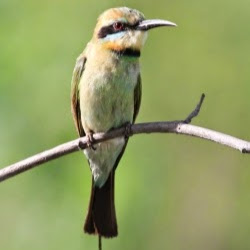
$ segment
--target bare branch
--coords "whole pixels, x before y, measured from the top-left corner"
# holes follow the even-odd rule
[[[135,124],[131,126],[131,134],[133,135],[137,134],[154,133],[171,133],[182,134],[201,138],[213,141],[240,151],[243,153],[250,153],[250,142],[239,139],[232,136],[208,129],[188,124],[194,117],[198,115],[203,101],[205,96],[203,94],[199,103],[195,109],[185,120],[164,122],[156,122]],[[4,168],[0,170],[0,182],[35,167],[52,160],[71,153],[87,148],[87,141],[86,136],[78,139],[62,144],[49,150],[43,152]],[[106,133],[97,133],[93,135],[95,144],[124,135],[126,127],[122,127],[111,131]]]

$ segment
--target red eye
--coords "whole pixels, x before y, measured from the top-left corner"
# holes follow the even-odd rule
[[[117,22],[113,24],[113,27],[115,31],[121,31],[123,29],[124,25],[122,23],[118,22]]]

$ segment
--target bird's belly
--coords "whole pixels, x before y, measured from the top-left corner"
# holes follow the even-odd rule
[[[108,96],[106,97],[100,96],[89,101],[88,105],[92,107],[86,107],[86,109],[81,111],[83,116],[82,120],[84,120],[83,125],[84,129],[88,130],[89,129],[94,132],[105,132],[113,128],[121,126],[127,122],[132,122],[133,112],[133,104],[132,95],[122,96],[123,95],[117,96]]]
[[[113,128],[119,127],[128,122],[132,122],[134,110],[134,89],[135,83],[127,82],[126,83],[126,79],[120,79],[116,81],[114,80],[110,82],[103,81],[103,79],[96,79],[95,82],[85,84],[84,88],[81,88],[80,92],[81,108],[81,119],[85,132],[89,131],[98,132],[105,132]]]
[[[119,127],[128,122],[132,122],[134,111],[134,91],[137,81],[139,72],[136,65],[127,64],[125,68],[118,66],[114,68],[115,72],[108,70],[106,66],[101,67],[98,72],[92,73],[94,72],[89,71],[87,66],[81,79],[80,86],[80,93],[81,121],[85,133],[94,132],[105,132],[113,128]],[[87,156],[94,179],[95,185],[102,187],[106,181],[119,155],[122,151],[125,145],[125,141],[124,137],[120,137],[97,144],[95,150],[88,148],[84,150],[85,155]]]
[[[132,122],[134,106],[133,95],[134,94],[127,92],[123,89],[111,91],[105,88],[100,91],[97,89],[93,89],[89,91],[86,91],[85,97],[89,98],[87,104],[81,107],[82,124],[85,132],[105,132],[109,130],[120,126],[127,122]],[[88,159],[89,163],[95,183],[98,187],[102,187],[106,181],[115,163],[125,144],[125,139],[123,137],[112,139],[95,145],[95,150],[88,148],[84,150],[84,153]]]

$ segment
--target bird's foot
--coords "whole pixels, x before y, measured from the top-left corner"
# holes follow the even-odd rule
[[[87,146],[92,149],[95,150],[96,150],[96,146],[95,148],[93,144],[94,142],[93,132],[90,132],[86,134],[87,140]]]
[[[125,126],[125,132],[124,133],[125,139],[127,139],[131,136],[133,135],[132,130],[132,123],[128,122]]]

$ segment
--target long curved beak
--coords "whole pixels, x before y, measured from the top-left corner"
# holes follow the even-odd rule
[[[156,19],[151,19],[149,20],[145,20],[140,22],[136,27],[137,30],[142,30],[146,31],[150,29],[162,26],[169,26],[174,27],[178,26],[174,23],[166,20]]]

